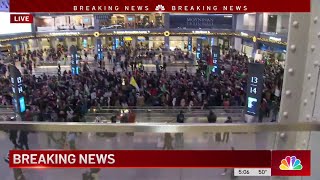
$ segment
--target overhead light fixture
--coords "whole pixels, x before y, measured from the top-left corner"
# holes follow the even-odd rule
[[[281,41],[281,38],[271,37],[269,37],[269,40],[274,41]]]
[[[246,33],[242,32],[241,33],[240,32],[241,36],[250,36]]]

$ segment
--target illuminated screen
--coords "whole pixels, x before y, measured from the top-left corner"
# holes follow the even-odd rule
[[[116,47],[115,45],[116,49],[119,47],[119,39],[115,39],[117,40],[115,41],[116,43]]]
[[[79,67],[76,67],[76,73],[78,76],[79,72]]]
[[[20,108],[20,112],[25,112],[26,109],[24,97],[20,97],[19,100]]]
[[[10,21],[10,13],[6,12],[0,12],[0,27],[1,25],[0,31],[0,35],[4,34],[8,34],[23,33],[32,32],[31,25],[32,24],[22,24],[24,23],[18,24],[20,23],[15,24],[11,24]],[[17,14],[19,13],[14,13]],[[22,13],[25,14],[27,13]]]

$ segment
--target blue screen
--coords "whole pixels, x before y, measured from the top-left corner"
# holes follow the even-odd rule
[[[192,46],[190,45],[188,45],[188,51],[192,51]]]
[[[247,112],[252,114],[256,114],[257,108],[257,104],[258,100],[257,99],[252,97],[248,97],[247,110]]]
[[[88,23],[89,21],[89,19],[88,18],[84,18],[83,21],[84,23]]]
[[[75,73],[75,69],[76,68],[72,67],[72,72],[73,76]]]
[[[79,72],[79,67],[76,67],[76,73],[78,76]]]
[[[24,97],[20,97],[19,100],[20,108],[20,112],[25,112],[26,110],[25,102]]]
[[[115,45],[116,49],[119,47],[119,39],[117,39],[115,40],[116,44],[115,42],[116,46]]]

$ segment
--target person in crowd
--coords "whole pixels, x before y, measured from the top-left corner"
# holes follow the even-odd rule
[[[173,145],[172,144],[173,138],[170,133],[165,133],[164,141],[164,145],[163,150],[173,150]]]
[[[177,149],[182,149],[184,145],[184,140],[183,133],[176,133],[175,135],[175,139],[176,145],[175,145]],[[177,123],[184,123],[185,121],[185,117],[183,111],[179,111],[181,112],[177,115]]]
[[[230,132],[225,132],[223,133],[222,142],[224,142],[228,143],[230,134]],[[227,123],[232,123],[232,118],[229,116],[228,116],[226,121],[224,122]]]
[[[85,60],[87,61],[88,59],[88,55],[87,51],[84,51]]]
[[[278,101],[277,100],[277,99],[273,101],[272,104],[272,117],[271,122],[277,122],[277,117],[280,109],[280,105]]]
[[[18,134],[18,130],[16,130],[12,129],[14,130],[9,130],[9,138],[10,140],[13,144],[15,149],[21,148],[20,147],[20,145],[18,145],[17,140]],[[9,121],[15,121],[15,119],[16,118],[13,117],[9,118]]]
[[[179,111],[181,112],[177,115],[177,123],[184,123],[185,119],[185,117],[183,111]]]
[[[69,134],[68,132],[67,139],[67,140],[70,150],[75,150],[76,148],[76,144],[75,146],[76,142],[75,144],[76,140],[76,133],[74,132],[70,132]]]
[[[209,123],[216,123],[217,119],[217,117],[215,113],[214,114],[213,110],[210,110],[210,112],[208,116],[207,117]]]
[[[266,99],[263,99],[260,105],[259,112],[258,120],[260,123],[263,122],[263,118],[265,117],[268,110],[268,105]]]
[[[20,146],[22,150],[25,149],[25,150],[29,150],[28,139],[28,132],[26,131],[20,131],[18,143],[19,141],[20,145]]]

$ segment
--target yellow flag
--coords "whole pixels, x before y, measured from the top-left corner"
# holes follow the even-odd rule
[[[134,78],[135,77],[131,77],[130,81],[130,85],[134,86],[139,92],[139,87],[136,82]]]

